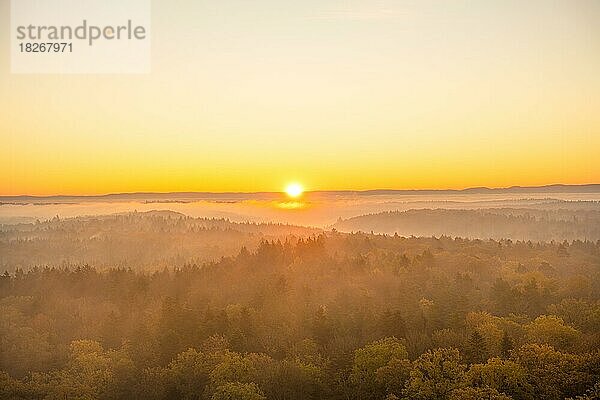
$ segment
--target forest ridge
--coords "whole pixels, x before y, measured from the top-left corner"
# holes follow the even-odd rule
[[[97,268],[77,262],[57,264],[57,257],[30,269],[17,268],[0,279],[0,370],[0,399],[341,399],[595,399],[600,391],[600,242],[581,240],[558,242],[464,239],[445,236],[412,238],[389,235],[311,231],[285,225],[235,224],[219,220],[204,220],[168,214],[131,214],[112,217],[47,221],[36,227],[26,224],[4,236],[3,245],[63,246],[66,242],[79,243],[83,252],[124,229],[134,237],[142,232],[161,232],[165,245],[146,246],[130,240],[123,247],[144,248],[148,258],[135,268]],[[214,241],[216,259],[209,261],[169,258],[170,266],[147,268],[175,243],[191,243],[171,253],[188,250],[207,240]],[[226,245],[229,236],[242,234],[235,239],[247,245],[234,251]],[[25,246],[22,255],[35,253]],[[223,249],[216,244],[222,234]]]

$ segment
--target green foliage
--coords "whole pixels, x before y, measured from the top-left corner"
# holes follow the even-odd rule
[[[460,388],[465,385],[464,381],[466,365],[462,363],[462,359],[458,350],[452,349],[439,348],[427,352],[422,355],[414,362],[406,388],[406,392],[411,399],[427,400],[432,399],[446,399],[456,389]]]
[[[547,308],[549,312],[561,318],[571,325],[586,332],[600,332],[600,302],[589,302],[582,299],[567,298],[560,301],[560,303],[551,305]]]
[[[194,349],[189,349],[182,353],[178,354],[176,358],[170,363],[168,368],[169,382],[173,385],[175,390],[182,399],[189,400],[198,399],[203,392],[205,387],[209,382],[209,378],[213,365],[207,355]]]
[[[469,386],[479,388],[491,388],[517,399],[534,399],[533,394],[533,389],[528,380],[528,374],[525,368],[516,362],[508,360],[503,360],[499,358],[491,358],[484,364],[475,364],[471,366],[467,374],[467,381]]]
[[[585,394],[581,396],[577,396],[573,399],[574,398],[570,398],[567,400],[595,400],[600,399],[600,381],[598,381],[593,387],[587,390]]]
[[[32,391],[30,387],[26,384],[17,379],[13,378],[4,372],[0,372],[0,400],[25,400],[31,398]]]
[[[268,376],[260,380],[261,386],[269,398],[279,399],[300,400],[320,399],[329,392],[325,378],[325,372],[321,367],[308,363],[304,363],[299,360],[284,360],[278,363],[273,363],[270,370],[263,372]]]
[[[527,372],[527,379],[533,388],[534,398],[555,399],[561,399],[569,395],[582,393],[594,384],[600,372],[600,358],[597,353],[584,356],[560,352],[548,345],[530,344],[513,351],[511,359],[522,366]]]
[[[214,368],[210,374],[211,385],[215,387],[220,386],[225,383],[236,381],[244,383],[257,382],[263,376],[263,372],[271,368],[274,361],[271,357],[263,354],[254,354],[240,355],[236,353],[226,353],[221,362]]]
[[[501,393],[494,389],[486,387],[481,388],[466,387],[468,388],[461,388],[453,390],[451,394],[448,399],[451,400],[479,400],[483,399],[490,400],[511,400],[512,398],[503,393]]]
[[[66,398],[82,400],[97,399],[119,399],[128,397],[134,380],[134,365],[126,354],[122,351],[104,351],[99,343],[89,340],[79,340],[71,343],[69,360],[65,369],[44,373],[32,373],[28,381],[28,385],[31,392],[50,400],[57,400]]]
[[[401,373],[403,365],[402,361],[408,358],[408,354],[404,345],[400,340],[392,337],[379,340],[355,351],[354,358],[350,375],[350,379],[363,398],[383,398],[388,385],[395,386],[399,385],[393,383],[392,379],[395,379],[394,373],[398,371]],[[380,371],[383,367],[386,371]]]
[[[504,332],[502,338],[502,340],[500,346],[500,355],[505,358],[509,358],[510,352],[514,347],[513,341],[508,333]]]
[[[471,363],[477,363],[486,362],[488,354],[485,341],[483,337],[477,330],[473,330],[469,338],[467,349],[467,353],[468,359]]]
[[[256,384],[252,383],[229,382],[219,386],[211,398],[211,400],[266,400],[266,398]]]
[[[378,368],[375,374],[375,382],[379,388],[384,389],[386,394],[400,396],[406,383],[410,377],[410,372],[412,368],[412,363],[407,359],[402,359],[394,358],[387,363],[387,365]]]
[[[565,324],[561,318],[555,316],[541,315],[535,319],[532,323],[526,326],[527,338],[529,342],[534,343],[548,344],[560,350],[572,350],[580,337],[580,332],[573,328]]]

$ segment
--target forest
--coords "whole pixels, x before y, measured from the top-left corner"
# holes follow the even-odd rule
[[[541,241],[470,239],[446,236],[422,237],[325,231],[283,225],[235,224],[226,221],[194,219],[172,214],[130,214],[122,216],[47,221],[4,229],[1,238],[3,265],[15,267],[0,278],[0,399],[215,399],[455,399],[598,399],[600,395],[600,240]],[[99,258],[101,248],[122,249],[118,261]],[[64,246],[87,256],[62,260],[57,256]],[[211,259],[196,256],[207,243],[215,250]],[[129,240],[117,240],[128,232]],[[234,252],[234,240],[241,244]]]
[[[600,241],[600,212],[596,202],[580,202],[581,206],[594,205],[592,209],[560,209],[510,208],[466,209],[415,209],[377,213],[359,216],[339,221],[333,226],[340,231],[352,232],[356,231],[419,236],[437,236],[444,235],[474,238],[481,238],[541,241],[585,240]],[[578,202],[570,202],[576,206]]]
[[[151,211],[70,218],[55,217],[48,220],[25,223],[0,225],[0,271],[14,272],[16,268],[29,269],[36,266],[80,266],[86,264],[102,269],[110,267],[122,267],[147,270],[153,270],[193,262],[198,263],[236,254],[242,246],[254,248],[263,240],[284,240],[289,236],[304,236],[320,232],[320,229],[277,224],[235,223],[225,219],[203,218],[192,218],[173,211]]]

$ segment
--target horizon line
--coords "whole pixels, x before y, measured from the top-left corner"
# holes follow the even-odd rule
[[[314,193],[345,193],[366,194],[380,192],[443,192],[464,192],[481,190],[482,191],[502,191],[520,189],[524,189],[535,190],[553,188],[593,188],[597,187],[600,192],[600,183],[573,184],[553,183],[555,184],[535,185],[529,186],[515,185],[503,187],[473,186],[460,189],[451,188],[421,189],[391,189],[387,188],[365,189],[356,190],[352,189],[307,190],[303,193],[309,194]],[[166,192],[154,191],[136,191],[132,192],[114,192],[94,194],[62,194],[40,195],[25,194],[13,195],[0,195],[0,199],[7,198],[36,198],[40,199],[57,198],[95,198],[116,196],[171,195],[254,195],[281,194],[286,193],[283,191],[226,191],[221,192],[215,191],[170,191]]]

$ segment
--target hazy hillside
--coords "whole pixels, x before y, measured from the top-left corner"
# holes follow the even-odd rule
[[[411,236],[437,236],[446,235],[454,237],[486,238],[540,241],[585,240],[600,240],[600,210],[554,210],[504,209],[466,210],[428,209],[387,212],[360,216],[340,221],[333,226],[337,230],[347,232],[370,232]]]
[[[278,224],[235,223],[222,219],[193,218],[170,211],[153,211],[142,213],[129,213],[104,216],[61,219],[57,217],[48,221],[13,225],[0,225],[0,269],[11,272],[18,268],[27,269],[34,266],[93,265],[98,268],[109,267],[125,267],[153,269],[193,262],[211,261],[238,252],[241,247],[255,248],[261,240],[284,240],[289,237],[302,237],[321,231],[317,229]]]

